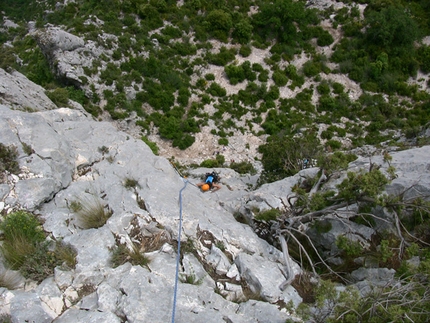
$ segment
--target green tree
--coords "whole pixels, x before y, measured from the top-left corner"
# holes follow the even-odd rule
[[[245,44],[249,42],[252,36],[252,33],[253,29],[252,25],[248,19],[242,19],[234,25],[234,29],[232,35],[235,40],[241,44]]]
[[[419,38],[420,32],[417,24],[408,14],[406,10],[391,5],[386,8],[384,8],[379,11],[371,11],[366,18],[367,27],[365,33],[366,40],[370,43],[378,47],[381,47],[390,52],[397,52],[402,49],[412,48],[413,43]]]
[[[302,169],[302,162],[304,158],[316,158],[322,149],[318,141],[314,136],[310,135],[302,137],[293,138],[282,134],[277,135],[271,136],[267,143],[259,147],[259,151],[263,154],[262,158],[262,162],[264,169],[262,176],[262,179],[269,182],[282,179],[288,176],[292,176]]]
[[[317,23],[318,19],[314,11],[305,9],[305,3],[300,1],[288,0],[276,0],[272,2],[265,2],[261,5],[259,13],[255,14],[252,21],[258,33],[264,38],[275,38],[280,42],[285,43],[289,43],[293,45],[300,39],[299,27],[304,27],[308,24]]]

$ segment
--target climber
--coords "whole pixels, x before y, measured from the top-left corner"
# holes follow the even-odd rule
[[[212,190],[210,191],[214,192],[218,190],[221,189],[221,185],[217,184],[220,178],[219,177],[217,173],[213,171],[212,173],[206,173],[205,177],[205,181],[197,184],[197,186],[201,188],[202,191],[207,191]]]

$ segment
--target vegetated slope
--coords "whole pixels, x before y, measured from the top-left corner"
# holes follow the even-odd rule
[[[58,105],[66,105],[68,98],[78,101],[94,116],[101,117],[107,112],[114,120],[131,120],[126,127],[138,126],[140,133],[158,144],[163,155],[183,161],[199,163],[220,153],[228,161],[251,161],[255,158],[261,158],[267,181],[273,181],[295,172],[297,167],[286,167],[288,159],[315,158],[322,153],[380,143],[399,145],[399,138],[404,143],[422,144],[421,132],[427,127],[430,113],[426,76],[430,69],[430,47],[421,41],[429,34],[430,6],[424,1],[402,1],[386,2],[361,0],[359,4],[323,1],[316,8],[311,2],[287,0],[265,1],[152,1],[140,0],[80,1],[71,2],[4,1],[3,8],[2,58],[0,67],[17,69],[39,84],[46,87]],[[56,26],[95,44],[100,54],[83,71],[79,84],[57,79],[51,71],[56,65],[45,59],[27,28],[29,19],[35,21],[35,28],[41,30],[50,26]],[[293,158],[286,142],[298,142],[303,149],[296,149]]]

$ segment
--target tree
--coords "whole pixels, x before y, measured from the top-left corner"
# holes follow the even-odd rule
[[[300,137],[294,137],[286,136],[282,134],[278,134],[270,137],[270,141],[259,147],[259,151],[263,154],[262,158],[262,162],[264,169],[262,176],[263,180],[269,182],[282,179],[295,174],[302,168],[302,161],[306,158],[317,158],[321,150],[321,146],[315,137],[311,135]]]
[[[233,33],[232,34],[233,38],[239,42],[241,44],[245,44],[249,42],[252,36],[253,27],[252,26],[248,19],[241,19],[240,21],[235,24]]]
[[[253,23],[256,28],[258,33],[264,37],[275,38],[280,42],[294,45],[299,38],[299,32],[300,26],[305,26],[308,24],[316,23],[318,19],[314,11],[306,10],[304,2],[289,0],[276,0],[272,2],[265,2],[260,8],[259,13],[255,14],[253,18]]]
[[[418,26],[414,20],[408,15],[404,9],[392,6],[388,6],[380,11],[371,11],[366,18],[367,28],[365,34],[365,36],[368,42],[384,49],[389,52],[397,52],[401,49],[406,49],[411,48],[414,42],[419,38],[420,34]]]

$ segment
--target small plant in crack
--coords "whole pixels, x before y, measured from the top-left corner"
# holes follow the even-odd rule
[[[143,267],[147,267],[151,260],[141,251],[139,247],[134,244],[130,249],[125,244],[120,244],[112,250],[112,256],[111,260],[114,268],[126,263],[129,262],[133,265],[139,265]]]
[[[63,262],[63,266],[62,264],[63,269],[74,269],[76,265],[77,261],[76,259],[77,255],[77,252],[71,245],[65,244],[61,241],[58,241],[55,247],[55,251],[54,251],[57,258]]]
[[[30,147],[32,146],[23,142],[22,143],[22,147],[25,154],[29,156],[34,153],[34,151],[32,147]]]
[[[137,180],[132,178],[125,178],[125,179],[123,184],[126,189],[134,189],[139,188],[141,187]]]
[[[224,252],[226,249],[225,245],[223,241],[217,241],[215,244],[215,246],[219,249]]]
[[[182,283],[185,283],[195,285],[200,285],[202,284],[205,277],[205,276],[200,277],[202,278],[198,278],[193,269],[190,263],[190,273],[181,273],[179,278]]]
[[[109,152],[109,148],[103,145],[104,146],[99,147],[98,150],[99,152],[103,154],[103,155],[108,153]]]
[[[181,253],[183,254],[190,253],[194,253],[196,250],[195,244],[194,240],[188,237],[186,241],[181,243]]]
[[[97,290],[97,286],[96,286],[92,284],[85,284],[77,291],[78,293],[79,299],[80,299],[93,293]]]

